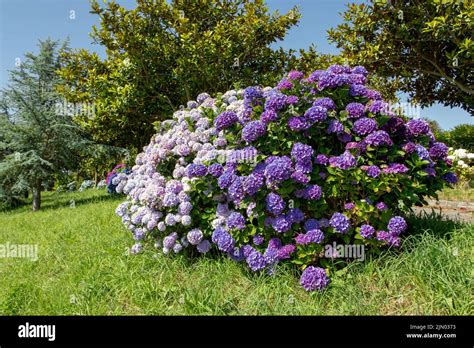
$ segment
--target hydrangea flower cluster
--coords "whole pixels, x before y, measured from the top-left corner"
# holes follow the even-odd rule
[[[425,196],[432,196],[445,185],[456,181],[456,176],[450,170],[447,147],[434,139],[428,124],[422,120],[411,120],[392,114],[379,93],[366,86],[367,72],[365,68],[334,65],[325,70],[318,70],[305,77],[302,72],[292,71],[274,88],[254,86],[241,90],[230,90],[214,98],[204,92],[161,124],[161,130],[136,158],[136,163],[129,174],[119,173],[112,179],[117,191],[127,195],[128,199],[117,207],[116,212],[137,243],[130,250],[138,254],[149,241],[164,254],[204,254],[212,251],[223,253],[237,262],[244,262],[252,271],[273,273],[278,262],[290,262],[302,268],[301,285],[308,291],[324,289],[329,283],[330,268],[323,251],[325,244],[364,244],[372,248],[384,246],[397,247],[408,226],[402,215],[414,204],[423,204]]]

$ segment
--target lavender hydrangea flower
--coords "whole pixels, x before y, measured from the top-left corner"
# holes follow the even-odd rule
[[[228,188],[228,194],[230,199],[235,203],[240,203],[240,201],[244,198],[245,194],[245,193],[242,180],[240,177],[237,177]]]
[[[244,178],[243,181],[243,186],[244,192],[251,196],[252,196],[257,193],[259,189],[263,186],[264,180],[262,176],[253,174],[250,174],[250,175]]]
[[[377,122],[374,120],[370,118],[361,118],[354,122],[353,129],[354,132],[359,135],[366,135],[370,133],[371,133],[377,129]]]
[[[263,111],[260,117],[261,122],[265,124],[276,121],[278,119],[278,115],[276,111],[272,109],[268,109],[264,111]]]
[[[254,249],[252,250],[251,250],[246,258],[246,261],[251,270],[255,272],[264,269],[266,266],[266,261],[263,255],[259,252]]]
[[[376,208],[381,211],[384,211],[388,209],[388,206],[383,202],[379,202],[376,204]]]
[[[291,179],[298,183],[305,184],[307,184],[310,180],[310,179],[303,171],[299,170],[295,170],[291,175]]]
[[[408,172],[409,168],[404,165],[399,163],[390,163],[388,167],[383,169],[383,172],[389,174],[399,174]]]
[[[330,226],[334,228],[336,232],[341,233],[343,234],[348,232],[350,228],[350,222],[348,218],[343,214],[337,212],[335,213],[334,213],[329,221]]]
[[[344,206],[344,209],[347,210],[351,210],[355,208],[356,207],[354,203],[352,202],[348,202],[350,203],[346,203]]]
[[[360,234],[363,238],[367,239],[373,236],[375,232],[375,229],[371,225],[365,224],[360,227]]]
[[[224,229],[219,227],[220,228],[215,229],[212,235],[212,241],[218,246],[219,250],[223,251],[224,252],[229,252],[233,249],[235,242],[235,241],[229,233]]]
[[[364,115],[365,111],[365,107],[364,105],[360,103],[353,102],[348,104],[347,105],[345,109],[347,111],[349,119],[350,118],[359,118]]]
[[[365,96],[367,92],[367,88],[363,85],[361,84],[352,84],[349,89],[349,92],[351,96]]]
[[[365,67],[361,66],[355,66],[355,67],[351,69],[351,73],[354,74],[360,74],[364,76],[367,76],[368,74],[368,72]]]
[[[388,230],[389,232],[398,236],[399,235],[406,230],[407,226],[405,219],[399,216],[395,216],[390,219],[388,225]]]
[[[210,242],[207,240],[202,240],[197,246],[198,253],[199,252],[204,254],[206,253],[210,250],[211,246]]]
[[[252,121],[248,123],[247,123],[242,130],[242,140],[243,140],[249,143],[254,141],[260,137],[265,134],[266,129],[265,124],[259,121]]]
[[[415,152],[416,148],[416,144],[412,142],[406,142],[402,147],[403,151],[407,153],[407,154],[411,154],[411,153]]]
[[[300,279],[300,283],[305,290],[308,291],[321,290],[328,286],[330,281],[324,269],[319,267],[309,266],[303,272]]]
[[[227,220],[227,227],[230,229],[234,229],[241,230],[245,228],[245,219],[242,214],[241,214],[237,212],[234,212],[230,214]]]
[[[276,88],[279,90],[289,90],[293,88],[293,84],[290,80],[286,79],[282,79],[278,84]]]

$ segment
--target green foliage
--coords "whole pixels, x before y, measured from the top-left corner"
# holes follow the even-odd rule
[[[297,59],[295,52],[269,48],[271,44],[283,38],[289,29],[297,23],[300,15],[296,8],[283,15],[276,13],[270,14],[263,0],[215,1],[217,0],[189,1],[176,0],[169,3],[164,0],[147,1],[139,0],[135,9],[127,10],[114,2],[108,2],[105,7],[100,7],[97,1],[92,1],[92,13],[99,15],[101,22],[99,28],[94,27],[92,36],[95,41],[107,49],[107,59],[101,60],[98,56],[83,49],[66,55],[67,65],[60,73],[64,81],[59,90],[72,102],[94,102],[96,113],[94,118],[80,117],[78,121],[95,139],[109,144],[140,149],[153,134],[152,123],[168,118],[179,106],[196,97],[199,92],[215,93],[229,89],[234,85],[273,84],[287,68],[289,56],[294,63]]]
[[[462,124],[455,127],[451,130],[447,132],[447,140],[450,145],[455,148],[460,148],[465,149],[471,152],[474,152],[474,124]]]
[[[472,84],[474,67],[473,62],[474,44],[472,39],[474,11],[474,2],[454,0],[408,1],[371,0],[368,4],[349,4],[344,16],[344,23],[328,31],[329,37],[342,51],[342,56],[348,59],[351,64],[360,64],[379,75],[395,80],[400,90],[407,93],[417,102],[426,107],[437,101],[447,106],[459,106],[472,113],[474,104]]]

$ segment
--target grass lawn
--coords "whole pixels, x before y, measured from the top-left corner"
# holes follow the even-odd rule
[[[194,315],[198,314],[287,315],[428,314],[465,315],[474,314],[472,283],[473,267],[474,226],[440,220],[433,216],[415,219],[410,217],[410,236],[404,239],[401,252],[388,250],[381,255],[368,255],[365,262],[355,262],[332,276],[332,284],[322,293],[306,293],[298,284],[298,274],[287,267],[279,267],[275,276],[250,273],[245,266],[222,257],[201,257],[191,261],[181,257],[159,257],[150,249],[136,256],[126,254],[125,249],[132,244],[131,235],[125,231],[114,212],[116,205],[123,199],[109,196],[103,191],[90,190],[82,193],[49,193],[44,195],[43,209],[35,214],[25,206],[9,212],[0,213],[0,244],[39,244],[39,259],[35,262],[26,259],[0,258],[0,315]],[[70,207],[70,199],[75,200],[75,208]]]

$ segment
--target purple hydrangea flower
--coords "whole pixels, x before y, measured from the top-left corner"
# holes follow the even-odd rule
[[[212,237],[212,241],[218,246],[219,250],[223,251],[224,252],[231,252],[234,247],[235,242],[233,238],[225,229],[219,227],[213,232]]]
[[[334,228],[336,232],[341,233],[345,233],[349,231],[350,226],[350,222],[348,218],[343,214],[337,212],[335,213],[334,213],[329,221],[330,226]]]
[[[214,177],[220,177],[224,171],[224,169],[222,165],[218,163],[213,163],[215,164],[211,164],[208,168],[208,173]]]
[[[416,148],[416,144],[412,142],[406,142],[402,147],[403,151],[407,153],[407,154],[411,154],[411,153],[415,152]]]
[[[309,266],[303,272],[300,279],[300,283],[305,290],[308,291],[320,290],[324,289],[328,285],[330,281],[324,269],[319,267]]]
[[[305,231],[307,231],[315,229],[319,229],[320,225],[318,221],[319,220],[313,219],[309,219],[305,221],[304,226]]]
[[[242,179],[239,177],[237,177],[228,188],[228,194],[230,199],[235,203],[240,203],[240,201],[244,198],[245,194]]]
[[[388,206],[383,202],[379,202],[376,204],[376,208],[381,211],[384,211],[388,209]]]
[[[405,219],[399,216],[395,216],[390,219],[388,224],[388,228],[389,232],[393,234],[398,236],[399,235],[406,230],[407,226]]]
[[[366,135],[376,130],[378,125],[376,121],[370,118],[361,118],[354,122],[353,129],[354,132],[359,135]]]
[[[458,182],[458,179],[455,173],[449,172],[442,176],[445,181],[451,184],[454,184]]]
[[[442,159],[447,157],[448,153],[448,148],[444,143],[440,142],[435,142],[429,150],[429,154],[431,158],[436,159]]]
[[[354,102],[347,104],[347,105],[345,109],[348,113],[348,117],[351,118],[359,118],[364,115],[365,110],[365,106],[363,104],[355,102]]]
[[[257,234],[253,236],[253,243],[256,245],[261,245],[264,241],[264,237],[261,235],[259,234]]]
[[[326,97],[320,97],[322,98],[318,98],[313,102],[313,106],[318,106],[326,109],[327,110],[335,110],[336,108],[335,102],[330,98]]]
[[[298,183],[305,184],[307,184],[310,180],[310,179],[303,171],[299,170],[295,170],[291,175],[291,179]]]
[[[323,107],[319,106],[313,106],[306,110],[306,111],[304,115],[305,119],[312,123],[324,121],[327,117],[327,109]]]
[[[299,98],[298,97],[294,95],[289,95],[291,96],[287,96],[286,100],[286,104],[290,105],[294,105],[298,103],[299,102]]]
[[[303,79],[304,75],[302,72],[295,70],[293,70],[289,72],[287,76],[289,80],[299,80]]]
[[[374,235],[375,231],[375,230],[371,225],[365,224],[360,227],[360,234],[363,238],[367,239]]]
[[[346,203],[344,206],[344,209],[347,210],[351,210],[355,208],[355,204],[352,202],[348,202],[350,203]]]
[[[316,164],[327,165],[329,161],[328,156],[327,156],[323,154],[320,154],[316,156],[315,162]]]
[[[250,174],[250,175],[244,178],[243,181],[243,186],[244,192],[251,196],[252,196],[257,193],[259,189],[263,186],[264,180],[262,176],[260,175]]]
[[[284,201],[279,195],[273,192],[271,192],[267,195],[266,200],[266,210],[272,214],[276,216],[282,214],[286,206],[286,205]]]
[[[225,171],[219,178],[218,181],[218,186],[222,189],[228,188],[236,179],[238,177],[234,173]]]
[[[304,213],[298,208],[292,208],[288,211],[287,215],[291,223],[299,223],[303,221],[304,219]]]
[[[349,89],[349,92],[351,96],[365,96],[367,92],[367,88],[363,85],[361,84],[352,84]]]
[[[379,167],[374,165],[370,165],[372,166],[368,166],[366,170],[367,176],[374,178],[378,177],[380,175],[381,171]]]
[[[344,127],[342,123],[337,120],[331,120],[329,123],[328,127],[326,132],[329,134],[334,133],[339,134],[337,133],[341,133],[344,131]]]
[[[367,111],[374,114],[379,113],[386,114],[390,114],[389,105],[389,104],[381,100],[375,100],[373,101],[367,105]]]
[[[232,212],[227,219],[227,227],[230,229],[234,229],[241,230],[245,228],[245,219],[243,215],[237,212]]]
[[[277,183],[289,179],[291,175],[291,160],[287,157],[283,156],[275,159],[275,160],[266,166],[264,173],[265,177],[269,183]]]
[[[234,124],[238,122],[238,115],[235,113],[231,111],[225,111],[217,116],[214,121],[214,125],[217,131],[218,130],[219,131],[230,127]]]
[[[278,249],[278,254],[277,252],[278,258],[278,259],[282,260],[285,259],[289,259],[291,255],[296,249],[295,245],[291,244],[287,244]]]
[[[378,146],[384,145],[391,146],[393,145],[393,142],[387,132],[380,130],[372,133],[371,133],[366,137],[365,142],[367,145]]]
[[[306,118],[302,117],[296,117],[292,116],[294,117],[290,117],[288,121],[288,127],[293,131],[299,131],[308,129],[310,126],[310,124]]]
[[[207,168],[205,165],[192,163],[187,168],[187,176],[191,178],[192,177],[201,177],[206,175],[207,173]]]
[[[397,163],[390,163],[388,167],[383,169],[383,172],[389,174],[395,174],[406,173],[409,169],[405,165]]]
[[[247,142],[252,142],[259,138],[260,137],[265,134],[266,130],[265,124],[259,121],[252,121],[248,123],[247,123],[242,130],[242,140],[246,141]]]
[[[284,215],[277,216],[279,217],[274,218],[271,225],[274,230],[278,233],[283,233],[288,231],[291,227],[291,222],[290,222],[288,217]]]
[[[291,155],[295,160],[297,162],[304,162],[310,160],[312,156],[314,151],[312,147],[308,145],[301,143],[294,143],[291,150]]]
[[[368,72],[365,67],[361,66],[355,66],[355,67],[351,69],[351,73],[354,74],[363,74],[361,75],[367,76],[368,74]]]
[[[325,218],[322,218],[318,221],[319,223],[320,228],[325,228],[329,227],[329,220]]]
[[[426,121],[419,119],[412,119],[406,123],[406,126],[408,130],[411,135],[416,137],[422,135],[426,135],[429,133],[430,129],[429,125]]]
[[[322,194],[322,190],[320,186],[316,185],[308,185],[304,190],[303,194],[303,198],[307,199],[308,200],[317,200],[321,198]]]
[[[261,122],[268,124],[268,123],[276,121],[278,119],[278,115],[276,111],[272,109],[268,109],[264,111],[263,111],[260,117]]]
[[[253,249],[249,252],[247,258],[246,256],[246,261],[251,270],[255,272],[264,269],[266,266],[266,261],[263,255],[259,252],[252,248]]]

